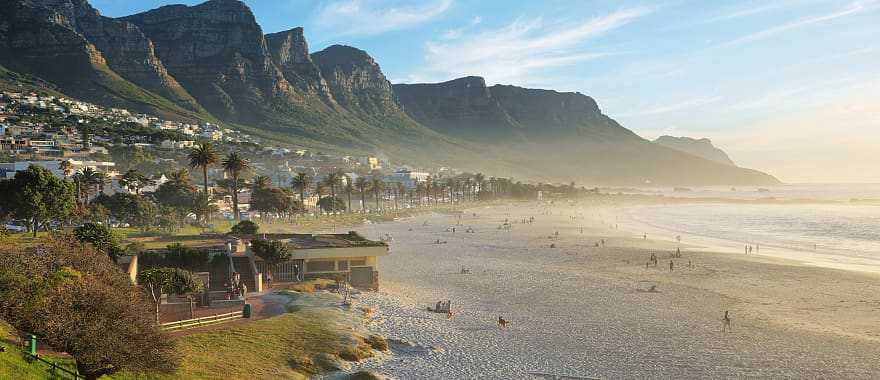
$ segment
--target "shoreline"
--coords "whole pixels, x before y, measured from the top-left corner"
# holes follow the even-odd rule
[[[352,370],[369,369],[395,377],[474,377],[484,373],[493,378],[542,377],[536,373],[608,378],[703,377],[823,377],[874,378],[880,375],[880,367],[872,360],[880,354],[880,330],[876,325],[876,310],[880,309],[880,286],[875,275],[805,265],[791,260],[710,252],[694,248],[682,252],[683,258],[669,258],[674,242],[634,238],[626,231],[611,231],[600,221],[580,219],[573,223],[574,212],[543,215],[535,202],[518,202],[504,205],[471,207],[464,216],[459,232],[472,225],[474,234],[444,232],[458,220],[450,215],[428,214],[388,223],[361,226],[359,231],[367,234],[394,233],[393,254],[381,260],[382,286],[378,293],[361,293],[355,301],[375,310],[367,328],[388,337],[394,355],[356,365]],[[425,307],[442,298],[452,300],[456,315],[451,319],[423,311]],[[496,229],[505,218],[515,220],[526,215],[536,215],[535,226],[514,223],[511,233]],[[734,320],[734,333],[720,334],[720,318],[724,310],[730,310]],[[660,256],[660,266],[645,268],[645,261],[652,251]],[[643,282],[657,284],[659,291],[652,294],[635,289]],[[513,323],[509,329],[499,329],[493,321],[501,314]],[[458,274],[462,265],[471,269],[471,275]],[[675,272],[665,268],[669,260],[675,261]],[[606,239],[607,247],[593,246],[601,239]],[[439,237],[449,244],[430,244]],[[557,230],[561,234],[557,241],[549,237]],[[594,205],[579,210],[595,211]],[[845,311],[846,319],[836,317]]]

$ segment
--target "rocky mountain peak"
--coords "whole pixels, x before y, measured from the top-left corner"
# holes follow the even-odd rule
[[[213,0],[194,6],[167,6],[121,19],[136,24],[156,45],[157,55],[176,79],[210,112],[224,119],[240,122],[259,122],[265,119],[273,100],[284,100],[293,96],[290,85],[272,61],[262,30],[249,7],[237,0]]]
[[[362,50],[348,46],[340,45],[333,45],[321,51],[311,55],[320,70],[338,104],[349,111],[360,114],[379,115],[402,114],[393,92],[391,84],[382,72],[380,67],[370,55]]]
[[[319,67],[314,62],[309,52],[309,48],[302,27],[298,27],[289,30],[265,35],[270,54],[274,63],[282,72],[285,78],[293,85],[305,93],[319,96],[328,106],[335,107],[336,102],[327,83],[322,76]]]

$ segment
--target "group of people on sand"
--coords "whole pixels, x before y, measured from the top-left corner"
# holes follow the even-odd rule
[[[746,255],[752,254],[753,252],[758,253],[760,248],[760,245],[756,243],[755,246],[749,245],[751,244],[746,245],[744,249]]]

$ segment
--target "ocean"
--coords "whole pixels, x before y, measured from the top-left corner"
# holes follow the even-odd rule
[[[747,244],[761,249],[755,253],[776,255],[825,266],[874,271],[880,272],[880,205],[855,202],[851,200],[880,199],[880,185],[798,185],[773,187],[761,192],[752,191],[712,189],[694,189],[684,192],[678,191],[673,195],[700,198],[759,199],[770,197],[781,200],[800,200],[794,203],[741,203],[709,202],[626,207],[617,219],[635,233],[641,229],[655,237],[669,239],[682,234],[699,245],[743,254]]]

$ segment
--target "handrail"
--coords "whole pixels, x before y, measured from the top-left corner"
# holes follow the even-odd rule
[[[38,355],[34,355],[28,352],[24,352],[26,356],[44,363],[50,365],[52,368],[47,371],[54,374],[57,369],[73,377],[74,380],[85,379],[85,377],[60,365],[56,362],[51,362],[43,358]]]
[[[159,325],[161,330],[166,331],[188,328],[197,327],[230,321],[236,319],[243,318],[243,311],[237,311],[235,312],[227,313],[191,319],[164,323]]]

